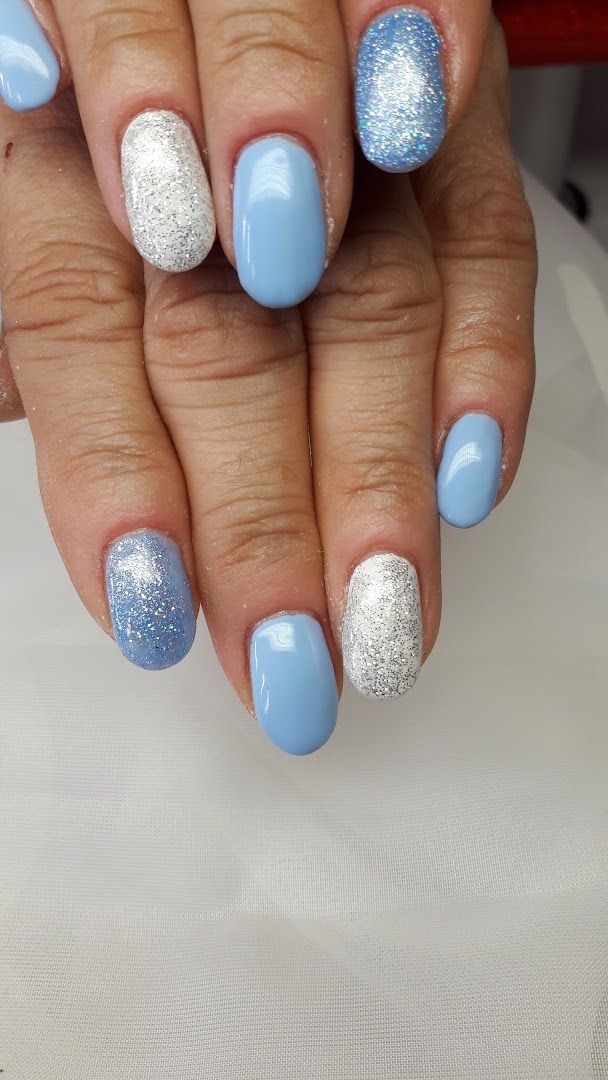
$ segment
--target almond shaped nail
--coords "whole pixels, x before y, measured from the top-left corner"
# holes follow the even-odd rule
[[[255,628],[250,645],[250,670],[255,713],[261,728],[276,745],[289,754],[301,756],[313,753],[326,743],[335,729],[338,709],[338,697],[334,670],[323,629],[316,619],[305,613],[284,613],[269,618]]]
[[[370,23],[360,42],[356,68],[355,105],[358,135],[363,153],[370,162],[380,168],[392,172],[407,172],[423,165],[433,156],[444,138],[446,127],[446,93],[442,62],[441,39],[431,19],[416,7],[404,6],[394,8],[382,13]]]
[[[125,129],[121,149],[121,165],[126,208],[136,249],[152,265],[171,272],[183,272],[194,268],[204,261],[214,243],[216,231],[215,215],[209,183],[195,138],[188,123],[175,113],[163,110],[148,110],[136,116]]]
[[[355,569],[350,580],[342,631],[342,646],[345,671],[356,689],[365,696],[377,699],[389,699],[401,696],[414,685],[420,670],[422,654],[422,620],[418,577],[415,567],[405,558],[389,553],[380,553],[363,560]]]
[[[154,530],[143,529],[119,537],[111,544],[107,554],[105,573],[107,597],[116,642],[124,656],[138,667],[150,670],[160,670],[177,664],[188,652],[193,644],[196,628],[196,618],[189,581],[179,547],[171,538]]]
[[[0,97],[11,110],[22,111],[36,109],[50,102],[55,95],[60,80],[60,66],[57,58],[45,35],[33,9],[27,0],[0,0]]]

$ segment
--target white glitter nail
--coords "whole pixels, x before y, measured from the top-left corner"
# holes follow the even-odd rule
[[[383,552],[367,558],[356,567],[350,581],[342,630],[342,645],[344,665],[347,675],[357,690],[366,696],[378,699],[395,698],[407,692],[415,683],[421,666],[422,644],[422,622],[419,587],[416,569],[406,558]]]
[[[126,207],[135,246],[144,259],[162,269],[174,272],[186,271],[199,265],[207,256],[214,242],[216,227],[213,203],[209,184],[197,145],[190,127],[181,117],[169,111],[150,110],[140,114],[131,121],[122,137],[121,164]]]

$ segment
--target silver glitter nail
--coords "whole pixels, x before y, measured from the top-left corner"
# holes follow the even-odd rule
[[[135,246],[144,259],[165,271],[180,272],[195,268],[206,258],[214,242],[216,230],[214,209],[209,183],[191,127],[174,112],[149,110],[140,114],[131,121],[122,137],[121,164],[126,207]]]
[[[415,683],[421,666],[422,644],[422,622],[419,587],[416,569],[406,558],[383,552],[367,558],[356,567],[350,581],[342,630],[342,645],[344,665],[347,675],[357,690],[366,696],[378,699],[395,698],[407,692]]]

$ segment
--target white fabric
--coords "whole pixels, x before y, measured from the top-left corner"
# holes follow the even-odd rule
[[[0,429],[1,568],[0,661],[0,1080],[595,1080],[608,1077],[608,378],[607,258],[537,185],[529,184],[543,256],[538,309],[538,390],[524,464],[509,500],[477,531],[444,533],[444,620],[439,642],[415,690],[399,704],[375,707],[346,691],[337,735],[323,752],[307,760],[289,760],[265,741],[226,685],[202,625],[193,655],[175,671],[155,675],[131,669],[80,606],[53,546],[37,496],[30,439],[24,425]]]

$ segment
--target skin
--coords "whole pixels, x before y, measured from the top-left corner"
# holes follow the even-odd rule
[[[234,265],[232,229],[232,186],[235,163],[242,148],[259,137],[273,133],[289,134],[310,149],[315,159],[325,199],[329,261],[338,248],[348,216],[353,184],[352,121],[349,92],[360,38],[372,18],[396,5],[384,0],[275,0],[271,5],[261,0],[154,0],[134,4],[128,0],[53,0],[37,0],[38,8],[65,67],[69,63],[95,172],[110,215],[125,237],[131,238],[122,195],[119,154],[121,135],[132,118],[146,107],[174,110],[189,121],[202,148],[206,148],[220,240],[228,260]],[[490,0],[425,0],[414,5],[433,19],[443,38],[448,98],[448,124],[456,123],[467,104],[478,73],[490,14]]]
[[[42,496],[51,528],[76,588],[94,618],[108,631],[109,619],[103,584],[103,555],[111,539],[135,528],[160,528],[178,541],[224,669],[246,705],[251,705],[246,653],[251,626],[279,610],[308,611],[323,624],[339,678],[339,629],[348,574],[359,559],[380,548],[408,556],[418,567],[423,605],[425,656],[433,646],[440,620],[440,561],[434,475],[446,429],[463,410],[489,411],[504,429],[505,457],[500,499],[513,480],[521,452],[533,384],[532,320],[536,264],[532,223],[509,145],[507,125],[507,64],[500,31],[492,24],[477,84],[436,158],[412,180],[361,168],[356,177],[354,208],[341,246],[317,293],[299,310],[271,313],[243,295],[231,266],[219,251],[193,273],[172,276],[147,268],[106,214],[69,95],[34,116],[0,113],[0,134],[6,148],[0,178],[0,281],[8,355],[35,440]],[[306,427],[311,426],[312,467]]]

